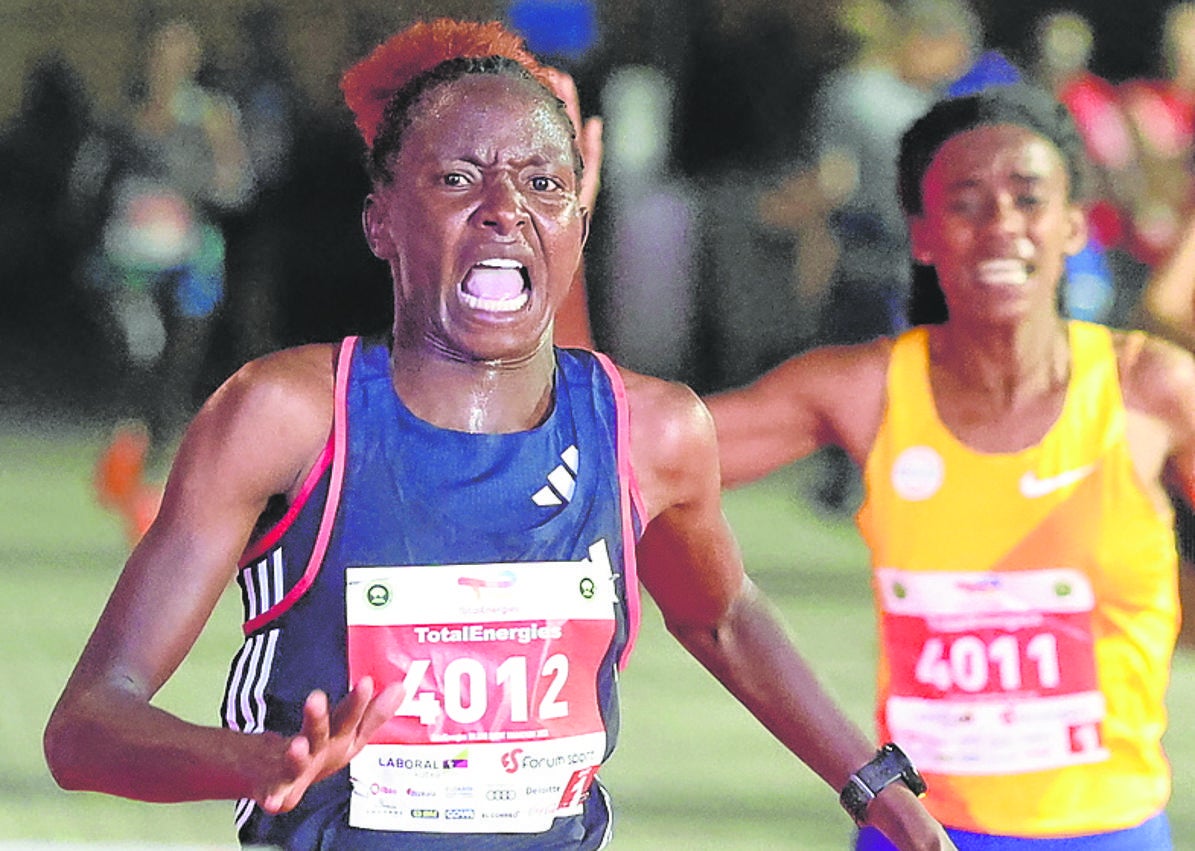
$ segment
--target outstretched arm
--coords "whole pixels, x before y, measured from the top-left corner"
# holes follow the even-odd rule
[[[763,477],[828,445],[838,445],[861,465],[869,450],[882,416],[890,341],[883,339],[867,344],[818,348],[787,360],[747,386],[715,394],[705,399],[716,426],[722,486],[729,489]]]
[[[271,812],[293,808],[310,784],[341,769],[397,706],[397,688],[377,695],[371,682],[364,680],[334,709],[319,692],[308,698],[301,732],[289,739],[271,733],[249,734],[191,723],[153,706],[151,700],[188,653],[230,579],[251,528],[269,496],[290,491],[315,459],[330,427],[330,348],[311,347],[299,353],[282,353],[246,368],[226,384],[201,411],[183,441],[165,491],[160,514],[132,554],[47,725],[43,745],[51,772],[63,788],[98,791],[146,801],[253,798]]]
[[[652,519],[639,546],[639,576],[660,609],[670,631],[771,733],[837,791],[875,754],[875,746],[837,707],[793,644],[775,610],[745,574],[734,537],[722,513],[713,426],[705,407],[686,391],[672,386],[662,391],[633,391],[631,409],[633,436],[644,435],[635,454],[635,466]],[[867,818],[902,849],[948,849],[954,846],[908,788],[893,783],[871,803]]]

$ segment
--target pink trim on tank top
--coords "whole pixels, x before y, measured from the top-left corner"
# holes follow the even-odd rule
[[[641,602],[637,575],[636,538],[633,519],[636,513],[641,519],[646,516],[643,500],[631,462],[629,416],[629,409],[624,383],[616,365],[604,354],[593,352],[609,378],[615,399],[617,429],[616,447],[623,533],[624,585],[627,598],[628,616],[628,637],[619,661],[619,669],[625,669],[638,634],[641,616]]]
[[[246,550],[238,566],[240,570],[261,557],[270,550],[290,527],[302,509],[319,480],[331,462],[334,451],[334,434],[330,434],[319,457],[309,472],[294,501],[280,520]]]
[[[249,634],[286,612],[310,587],[319,573],[329,544],[342,493],[347,451],[347,389],[352,357],[358,337],[350,336],[342,342],[338,358],[335,384],[333,428],[330,443],[333,447],[331,462],[331,475],[323,513],[314,545],[303,576],[278,603],[243,625],[244,634]]]

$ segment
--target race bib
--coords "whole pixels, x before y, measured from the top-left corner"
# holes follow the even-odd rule
[[[401,681],[404,695],[398,710],[351,763],[350,825],[374,830],[452,832],[537,833],[548,829],[555,817],[578,814],[607,749],[597,690],[598,672],[614,637],[617,596],[607,546],[603,540],[591,547],[588,559],[575,562],[510,563],[454,566],[360,567],[347,569],[348,667],[352,683],[369,674],[380,686]]]
[[[1087,578],[1077,570],[1063,568],[997,573],[919,573],[887,568],[877,571],[891,680],[885,715],[889,732],[922,770],[955,774],[1004,774],[1053,769],[1107,759],[1100,732],[1106,703],[1098,687],[1091,622],[1095,596]]]

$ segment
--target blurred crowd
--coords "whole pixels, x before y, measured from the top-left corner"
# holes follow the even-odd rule
[[[895,191],[895,149],[901,133],[937,96],[993,81],[1029,78],[1050,87],[1075,115],[1098,178],[1091,243],[1069,268],[1065,295],[1071,315],[1122,326],[1133,324],[1148,271],[1171,249],[1191,202],[1195,119],[1195,3],[1159,9],[1154,55],[1139,58],[1142,72],[1119,79],[1099,67],[1101,39],[1114,39],[1076,7],[1037,12],[1019,40],[991,37],[992,8],[959,0],[842,0],[827,21],[816,3],[645,3],[633,40],[602,29],[601,3],[514,0],[506,15],[535,51],[577,78],[584,112],[605,116],[606,155],[587,259],[588,296],[596,343],[632,368],[688,382],[703,392],[739,385],[810,344],[858,341],[904,328],[910,277],[907,238]],[[129,73],[125,109],[99,115],[79,73],[57,53],[43,56],[28,70],[21,107],[0,136],[0,331],[8,373],[33,379],[19,393],[76,399],[115,421],[133,418],[166,443],[204,395],[242,362],[279,346],[385,329],[391,320],[385,269],[371,258],[358,231],[365,177],[349,121],[311,108],[297,87],[278,9],[264,4],[242,13],[237,67],[218,67],[207,57],[204,33],[196,22],[147,14],[136,40],[143,54]],[[850,501],[849,475],[828,480],[822,498],[831,507]]]

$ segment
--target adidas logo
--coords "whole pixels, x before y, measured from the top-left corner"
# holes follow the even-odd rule
[[[562,463],[554,468],[547,476],[548,484],[536,492],[532,497],[533,501],[541,507],[547,507],[563,505],[570,501],[575,490],[579,456],[578,448],[572,445],[561,454]]]

